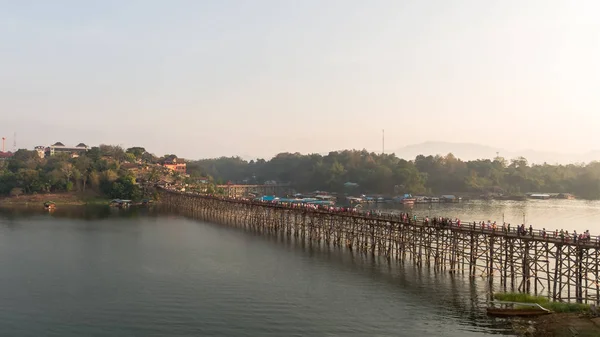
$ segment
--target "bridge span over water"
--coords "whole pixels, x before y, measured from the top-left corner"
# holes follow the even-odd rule
[[[440,225],[397,214],[383,214],[348,211],[333,211],[321,208],[296,205],[285,205],[224,197],[216,197],[180,192],[158,188],[161,203],[171,210],[201,220],[272,234],[292,236],[326,245],[343,246],[351,250],[384,256],[390,260],[409,261],[418,266],[424,266],[476,278],[482,278],[496,291],[514,291],[547,296],[553,300],[600,304],[600,243],[596,235],[590,240],[575,240],[558,237],[535,230],[524,234],[483,227],[477,223]]]

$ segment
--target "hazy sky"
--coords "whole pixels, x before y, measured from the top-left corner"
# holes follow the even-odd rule
[[[318,152],[348,148],[381,149],[381,129],[386,130],[386,149],[392,150],[415,142],[443,140],[480,143],[508,149],[530,149],[579,153],[600,147],[600,1],[516,0],[429,0],[295,0],[144,0],[134,1],[0,0],[0,133],[12,145],[12,132],[17,132],[18,147],[64,143],[140,145],[157,154],[173,153],[190,158],[226,155],[269,156],[281,151]]]

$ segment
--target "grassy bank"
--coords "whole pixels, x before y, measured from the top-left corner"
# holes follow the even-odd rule
[[[554,314],[540,316],[530,320],[513,320],[513,327],[519,336],[540,337],[571,337],[575,335],[579,337],[596,337],[600,336],[600,318],[593,318],[590,305],[585,304],[557,302],[552,301],[545,297],[519,293],[494,293],[494,300],[503,301],[529,303],[536,303],[547,309],[551,310]]]
[[[536,303],[547,309],[548,309],[556,313],[585,313],[590,311],[590,306],[587,304],[550,301],[548,298],[540,296],[535,296],[527,294],[519,293],[494,293],[494,299],[501,301],[505,301],[529,303]]]
[[[0,207],[35,206],[42,206],[45,201],[53,201],[57,206],[74,205],[72,206],[81,205],[107,205],[110,199],[93,192],[87,192],[83,193],[79,192],[72,192],[68,193],[39,194],[29,195],[24,195],[16,197],[6,197],[0,198]]]

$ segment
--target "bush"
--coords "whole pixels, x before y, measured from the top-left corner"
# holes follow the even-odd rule
[[[492,296],[495,300],[513,302],[532,303],[536,303],[547,309],[557,313],[578,313],[587,312],[591,309],[588,304],[564,302],[557,302],[551,301],[547,298],[542,296],[535,296],[523,293],[496,293]]]
[[[10,196],[15,197],[17,197],[23,194],[24,193],[23,189],[18,187],[15,187],[10,190]]]

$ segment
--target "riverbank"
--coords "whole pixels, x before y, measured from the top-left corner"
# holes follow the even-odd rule
[[[538,318],[533,321],[533,333],[528,336],[535,337],[570,337],[574,336],[583,337],[596,337],[600,336],[600,317],[593,318],[584,314],[572,313],[558,313],[544,316]]]
[[[553,314],[539,316],[529,319],[522,319],[516,318],[512,320],[513,328],[519,336],[536,337],[567,337],[576,336],[587,337],[585,336],[595,337],[600,336],[600,317],[596,317],[596,310],[591,306],[586,304],[566,302],[557,302],[551,301],[545,297],[519,293],[494,293],[494,300],[518,303],[536,303],[551,311]]]
[[[79,192],[70,192],[68,193],[55,193],[45,194],[23,195],[16,197],[0,197],[0,207],[6,207],[38,206],[42,207],[45,201],[53,201],[57,206],[100,205],[106,205],[109,203],[110,199],[93,192],[87,192],[83,193]]]
[[[576,313],[555,313],[530,319],[526,319],[516,318],[511,321],[514,332],[521,337],[571,337],[575,336],[580,337],[596,337],[600,336],[600,317],[593,318],[584,314]]]

